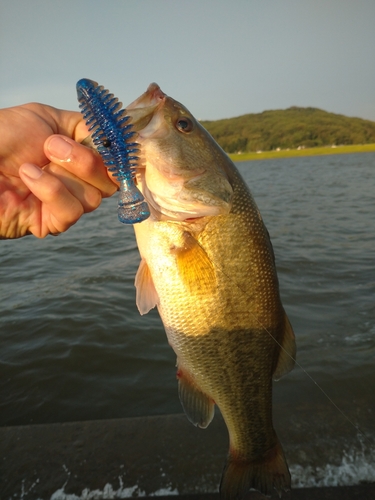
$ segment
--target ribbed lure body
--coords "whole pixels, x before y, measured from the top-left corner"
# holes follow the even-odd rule
[[[118,205],[118,217],[121,222],[127,224],[139,223],[148,218],[150,214],[148,206],[142,194],[134,183],[133,175],[136,168],[138,158],[135,154],[138,150],[138,144],[132,140],[135,133],[132,129],[132,125],[127,123],[130,117],[126,115],[126,110],[121,109],[121,104],[116,97],[103,87],[88,79],[82,79],[77,82],[77,95],[83,117],[92,135],[92,139],[105,164],[114,177],[120,182],[120,193]]]

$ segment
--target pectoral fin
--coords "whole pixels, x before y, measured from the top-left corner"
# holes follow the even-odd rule
[[[179,367],[178,369],[177,376],[179,383],[179,397],[185,413],[190,422],[194,425],[201,428],[206,428],[212,420],[214,415],[214,401],[206,395],[191,379],[188,373],[184,369]]]
[[[278,380],[284,375],[291,371],[295,364],[296,353],[296,349],[295,336],[293,330],[286,313],[284,313],[284,335],[282,341],[278,360],[277,365],[273,374],[273,379]]]
[[[190,233],[186,232],[184,234],[184,242],[183,246],[175,250],[177,265],[179,274],[186,288],[190,292],[194,291],[198,292],[200,291],[207,294],[211,294],[216,289],[216,276],[214,267],[211,261],[203,247],[200,244]]]
[[[141,315],[146,314],[159,303],[159,297],[156,291],[151,275],[149,268],[145,259],[142,259],[135,278],[136,294],[136,304],[138,308]]]

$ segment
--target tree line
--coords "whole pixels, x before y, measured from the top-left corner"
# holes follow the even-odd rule
[[[276,150],[277,149],[292,149],[336,145],[364,144],[375,143],[375,122],[358,118],[352,118],[311,107],[304,108],[294,106],[284,110],[271,110],[256,114],[248,114],[232,118],[213,121],[204,120],[200,122],[209,132],[225,151],[229,153]]]

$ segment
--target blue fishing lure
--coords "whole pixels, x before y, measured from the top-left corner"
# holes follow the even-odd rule
[[[133,175],[137,165],[138,157],[134,155],[138,150],[136,142],[131,142],[135,132],[131,130],[133,125],[127,123],[130,117],[126,115],[126,110],[121,109],[121,104],[116,97],[103,87],[88,79],[82,79],[77,82],[77,95],[81,112],[92,135],[92,139],[107,168],[120,183],[120,193],[118,205],[118,218],[122,223],[131,224],[141,222],[149,217],[150,213],[147,203],[139,190],[135,185]]]

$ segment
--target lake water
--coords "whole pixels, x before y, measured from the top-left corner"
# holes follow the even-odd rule
[[[295,486],[352,484],[375,479],[375,153],[242,162],[238,167],[251,188],[271,236],[275,252],[283,303],[296,333],[299,367],[275,385],[275,424],[284,446]],[[15,241],[0,241],[0,426],[181,413],[175,374],[175,357],[167,342],[161,322],[155,310],[141,318],[135,306],[134,278],[139,260],[132,227],[118,224],[116,210],[117,199],[104,200],[100,209],[86,216],[65,234],[40,241],[31,236]]]

